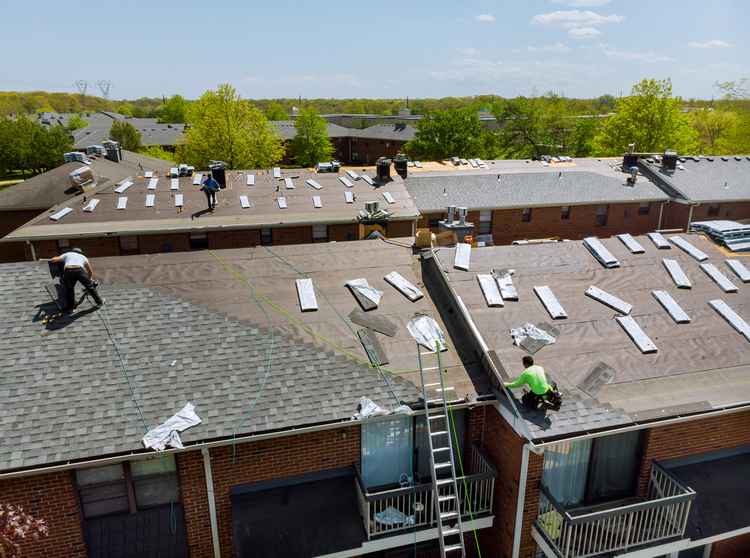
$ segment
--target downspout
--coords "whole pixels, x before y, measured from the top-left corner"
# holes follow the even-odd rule
[[[693,211],[694,205],[690,204],[689,208],[689,212],[687,224],[685,233],[690,231],[690,227],[692,220]]]
[[[208,502],[209,510],[211,534],[214,558],[221,558],[219,542],[217,517],[211,465],[209,449],[205,447],[201,449],[203,458],[204,471],[206,479],[207,498]]]
[[[523,514],[525,503],[525,496],[527,480],[529,458],[530,444],[527,443],[523,445],[521,467],[519,477],[518,495],[517,502],[515,521],[513,545],[512,554],[512,558],[519,558],[520,550],[521,537],[523,526]]]
[[[669,202],[662,202],[660,206],[657,230],[661,230],[662,228],[663,214],[664,205]]]
[[[36,261],[36,252],[32,241],[27,240],[26,242],[30,249],[30,250],[32,261]]]

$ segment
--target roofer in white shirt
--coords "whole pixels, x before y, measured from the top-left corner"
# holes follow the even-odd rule
[[[52,263],[63,263],[64,267],[61,282],[65,291],[65,302],[64,311],[72,311],[75,307],[75,289],[76,283],[81,283],[86,290],[90,293],[98,307],[103,305],[104,301],[97,292],[96,285],[93,279],[93,271],[88,259],[83,253],[80,248],[72,248],[71,250],[51,259]]]

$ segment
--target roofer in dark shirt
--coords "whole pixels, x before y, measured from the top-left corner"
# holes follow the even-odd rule
[[[219,183],[209,174],[205,181],[203,183],[201,189],[205,194],[207,198],[208,208],[212,213],[215,209],[216,203],[216,194],[220,187]]]
[[[72,248],[71,250],[51,259],[51,263],[63,263],[63,271],[61,280],[65,293],[65,304],[63,308],[64,311],[72,311],[75,307],[75,289],[76,283],[81,283],[84,287],[92,296],[97,307],[103,306],[104,301],[97,292],[96,285],[93,280],[93,271],[88,259],[83,253],[80,248]]]

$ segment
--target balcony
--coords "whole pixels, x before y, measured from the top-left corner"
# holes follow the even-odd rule
[[[554,499],[545,486],[541,487],[539,513],[534,527],[558,558],[585,558],[652,545],[670,540],[683,538],[691,505],[696,493],[656,463],[653,462],[646,497],[626,505],[568,509]]]
[[[437,527],[434,506],[435,493],[431,483],[424,483],[413,486],[386,490],[368,491],[365,487],[357,471],[356,484],[360,513],[363,520],[367,540],[419,530]],[[465,459],[464,466],[473,472],[457,479],[460,507],[463,521],[471,521],[492,515],[496,470],[482,450],[473,445],[468,460]],[[437,489],[439,497],[448,493],[450,488],[442,487]],[[447,502],[440,505],[443,512],[452,510],[445,505],[456,505]]]

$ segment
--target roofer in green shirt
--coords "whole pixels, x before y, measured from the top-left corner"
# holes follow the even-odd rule
[[[525,393],[522,399],[525,405],[535,409],[550,400],[558,394],[555,385],[548,383],[545,372],[543,367],[534,364],[534,358],[527,355],[523,357],[522,362],[525,368],[519,377],[513,381],[504,383],[505,388],[516,388],[526,385],[531,389],[530,393]],[[559,405],[550,405],[551,408],[555,408],[559,409]]]

